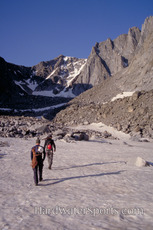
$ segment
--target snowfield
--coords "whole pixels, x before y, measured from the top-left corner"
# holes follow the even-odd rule
[[[1,209],[0,220],[0,230],[24,230],[33,229],[37,230],[41,229],[48,230],[98,230],[102,229],[113,230],[126,229],[131,230],[138,229],[153,230],[153,182],[152,178],[153,172],[153,167],[136,167],[135,163],[138,156],[142,157],[148,161],[153,163],[153,142],[135,142],[130,140],[128,135],[126,141],[121,136],[120,140],[106,140],[94,139],[87,142],[84,141],[68,143],[61,140],[56,141],[57,150],[54,156],[53,169],[48,171],[47,158],[44,163],[43,177],[45,179],[36,186],[34,185],[32,169],[30,165],[30,154],[31,148],[35,143],[35,139],[0,138],[0,143],[5,142],[10,146],[0,147],[0,169],[1,173],[0,200]],[[42,139],[42,146],[44,142]]]

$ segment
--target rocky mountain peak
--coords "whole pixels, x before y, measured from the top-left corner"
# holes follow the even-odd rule
[[[129,29],[128,34],[127,41],[128,39],[129,54],[128,56],[130,56],[130,54],[134,54],[134,52],[136,49],[139,42],[141,36],[141,32],[139,28],[135,27],[133,27]]]
[[[152,32],[153,28],[153,16],[149,16],[151,17],[147,17],[145,20],[143,25],[142,26],[141,32],[141,36],[143,36],[147,37],[147,34],[151,32]]]
[[[145,20],[143,25],[142,26],[141,31],[141,35],[139,43],[139,46],[141,46],[146,38],[147,38],[149,34],[153,32],[153,16],[149,16],[151,17],[147,17]]]

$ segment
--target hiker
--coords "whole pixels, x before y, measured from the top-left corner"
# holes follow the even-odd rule
[[[40,147],[40,140],[38,137],[36,140],[36,144],[33,148],[32,146],[31,153],[31,157],[32,163],[31,165],[33,169],[34,173],[34,180],[36,187],[38,184],[38,167],[39,169],[39,181],[42,181],[43,180],[42,176],[43,168],[43,162],[45,159],[46,154],[45,153],[44,149],[41,145]],[[43,154],[43,159],[42,157]]]
[[[48,138],[46,138],[44,146],[45,152],[47,154],[48,162],[48,169],[50,169],[50,171],[52,166],[53,160],[53,150],[56,151],[56,146],[53,139],[52,140],[52,135],[50,134],[50,135],[46,137]]]

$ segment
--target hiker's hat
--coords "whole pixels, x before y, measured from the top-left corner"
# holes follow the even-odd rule
[[[35,142],[40,144],[40,139],[38,137],[36,140],[37,141]]]
[[[52,134],[50,134],[46,137],[48,138],[52,138]]]

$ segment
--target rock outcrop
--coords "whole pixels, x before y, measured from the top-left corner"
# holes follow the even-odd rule
[[[115,74],[129,65],[136,49],[140,38],[141,32],[138,28],[134,27],[130,29],[129,30],[128,34],[124,34],[117,37],[113,42],[110,38],[103,42],[97,43],[95,45],[92,49],[91,53],[88,58],[87,63],[84,69],[84,71],[82,71],[78,77],[77,82],[80,82],[94,86],[102,82],[107,78]]]
[[[135,164],[137,167],[141,167],[150,166],[149,162],[148,162],[144,159],[140,157],[137,157]]]
[[[99,104],[92,102],[86,104],[84,101],[76,100],[77,98],[70,102],[66,109],[59,112],[55,117],[54,122],[57,123],[69,126],[69,125],[88,124],[95,122],[97,123],[100,122],[113,127],[120,131],[130,134],[133,136],[153,138],[153,105],[152,101],[153,97],[153,90],[147,92],[143,91],[135,92],[132,96],[118,99],[104,104]]]
[[[42,141],[43,140],[48,136],[48,134],[52,133],[54,141],[55,140],[62,139],[66,141],[66,142],[81,141],[87,141],[94,138],[102,140],[103,139],[115,139],[112,135],[106,131],[105,132],[101,132],[90,130],[76,130],[74,129],[60,124],[52,123],[45,119],[39,119],[32,117],[27,117],[21,116],[23,117],[13,116],[15,117],[7,116],[1,116],[0,127],[0,137],[19,138],[33,138],[40,137]],[[0,147],[1,147],[5,146],[4,142],[0,141]]]

